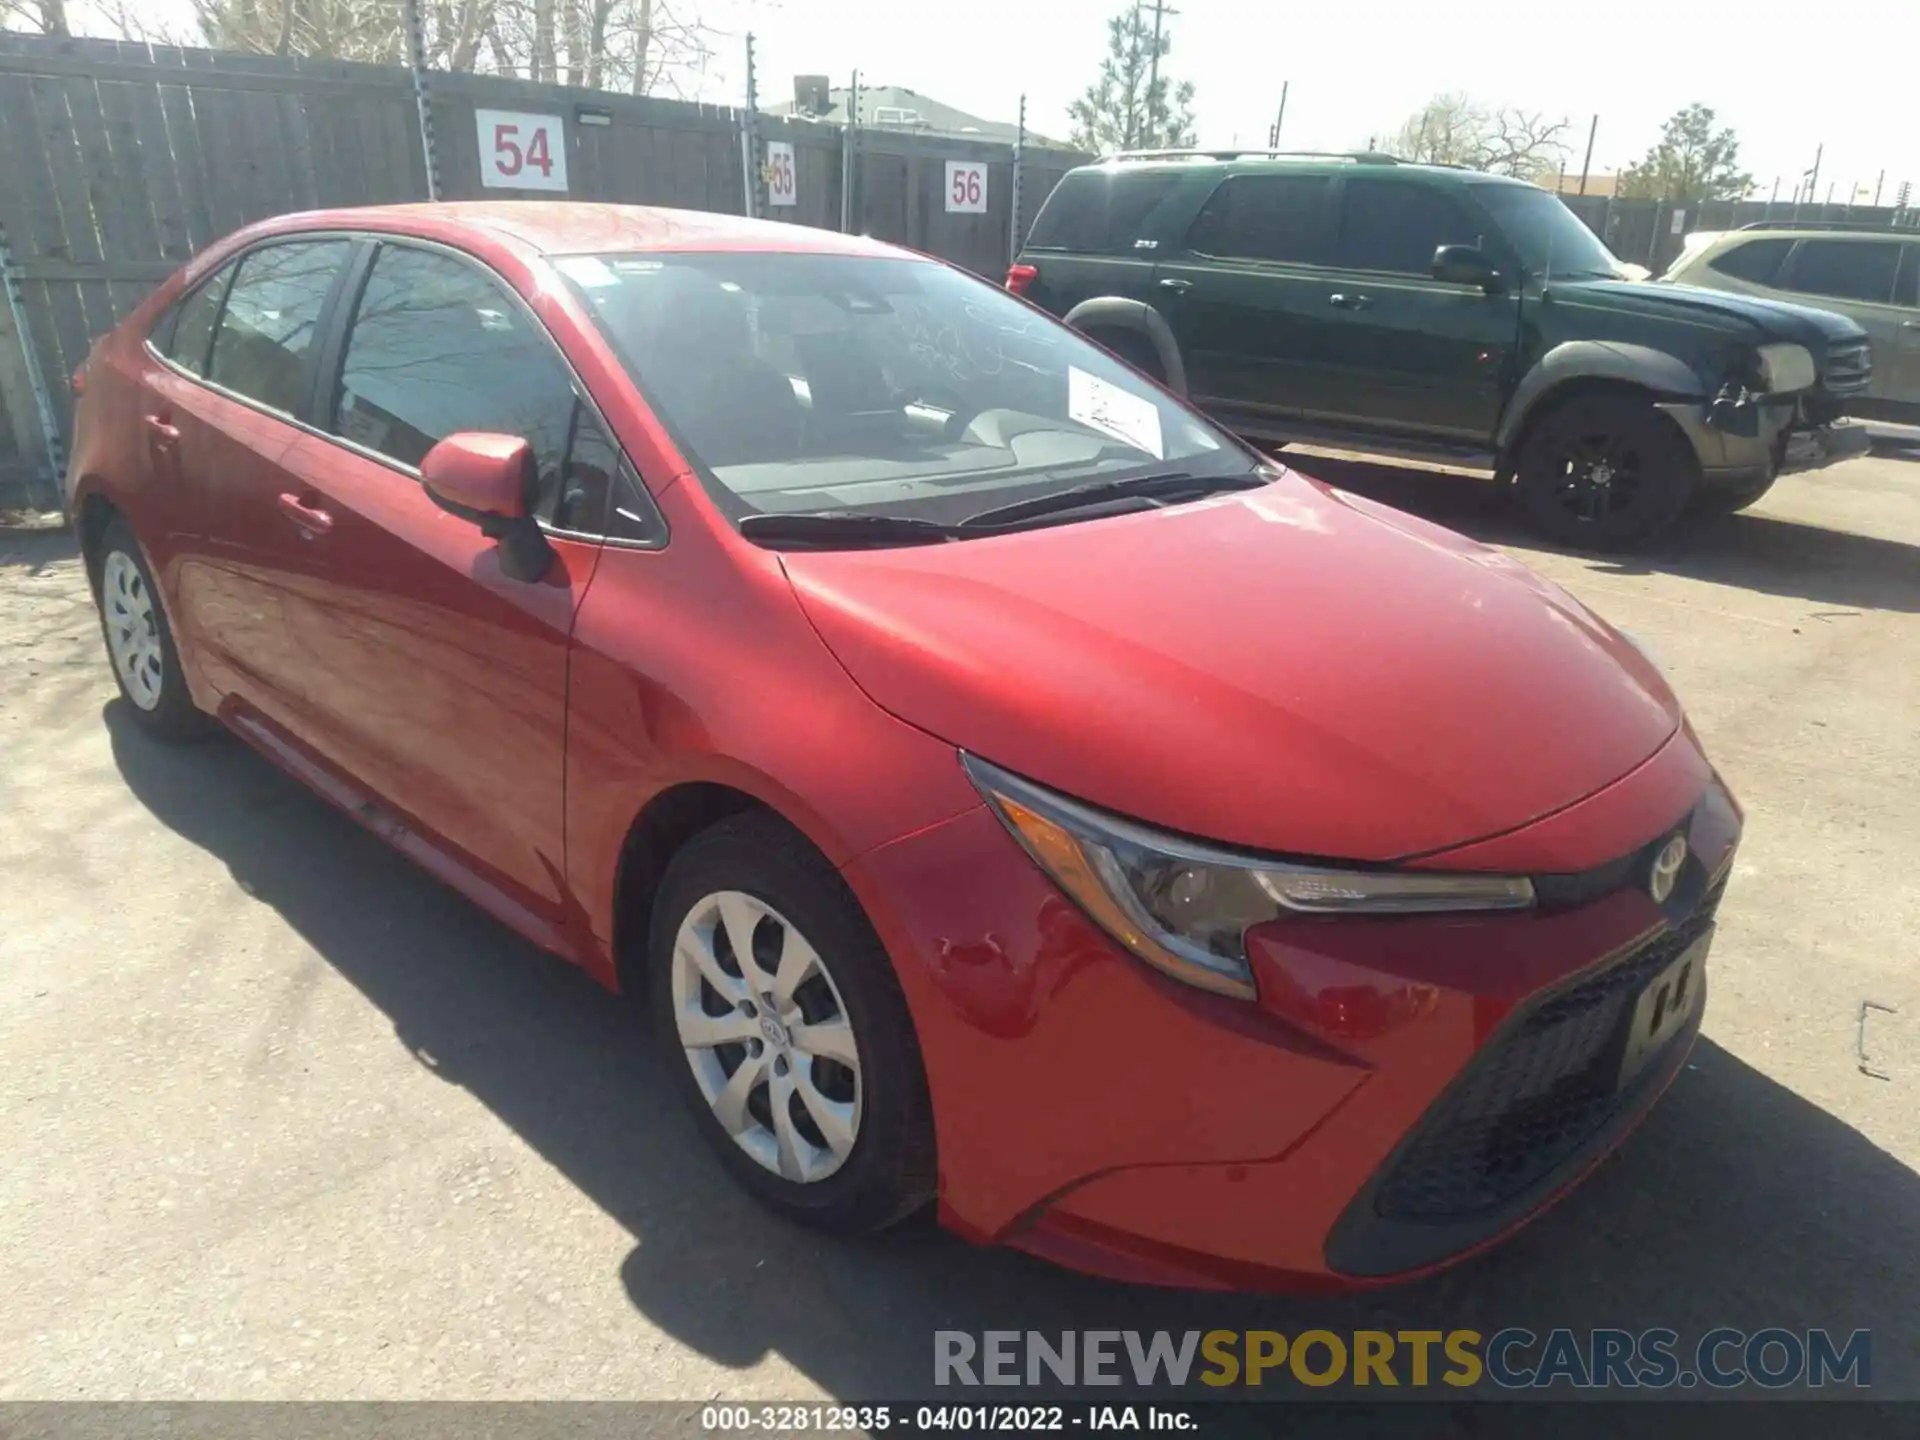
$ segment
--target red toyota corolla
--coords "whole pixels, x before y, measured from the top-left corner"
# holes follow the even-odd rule
[[[648,1002],[657,1037],[702,1128],[738,1181],[785,1214],[840,1232],[883,1226],[935,1200],[950,1227],[1095,1272],[1189,1286],[1381,1281],[1456,1260],[1538,1212],[1622,1137],[1679,1069],[1700,1021],[1707,940],[1742,822],[1666,685],[1638,650],[1568,596],[1497,553],[1392,510],[1284,472],[1041,312],[952,268],[857,238],[704,214],[572,204],[478,204],[311,213],[250,228],[203,254],[97,346],[80,376],[70,500],[130,716],[167,738],[221,723],[516,930]]]

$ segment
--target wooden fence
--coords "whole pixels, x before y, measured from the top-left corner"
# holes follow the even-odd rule
[[[57,473],[70,425],[70,377],[91,344],[197,250],[246,223],[288,211],[427,199],[427,168],[411,74],[403,68],[237,54],[106,41],[0,34],[0,257],[6,261],[6,295],[0,303],[0,508],[58,505]],[[565,132],[568,197],[741,213],[746,205],[738,110],[491,77],[434,73],[426,77],[436,164],[443,199],[561,197],[483,187],[476,109],[506,109],[559,116]],[[1008,145],[880,130],[855,131],[848,228],[954,261],[997,279],[1009,261],[1014,163]],[[831,229],[842,224],[843,128],[761,115],[756,126],[761,142],[786,142],[795,150],[796,204],[763,212],[772,217]],[[1073,152],[1030,148],[1021,164],[1023,225],[1066,171],[1086,158]],[[945,210],[946,161],[975,161],[987,170],[984,215]],[[51,436],[39,418],[42,397],[50,407]]]

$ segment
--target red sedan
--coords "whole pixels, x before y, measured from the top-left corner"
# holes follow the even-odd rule
[[[852,237],[710,215],[573,204],[480,204],[310,213],[249,228],[201,255],[97,346],[81,374],[69,494],[128,714],[170,739],[222,724],[514,929],[647,1002],[654,1030],[712,1147],[741,1183],[783,1213],[838,1232],[881,1227],[928,1204],[957,1232],[1134,1280],[1227,1286],[1396,1279],[1460,1258],[1534,1215],[1617,1143],[1682,1066],[1704,1005],[1706,946],[1742,820],[1660,675],[1638,649],[1564,593],[1487,547],[1284,471],[1026,303],[944,265]]]

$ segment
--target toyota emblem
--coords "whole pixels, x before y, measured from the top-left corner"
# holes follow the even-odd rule
[[[1687,839],[1682,835],[1674,835],[1654,858],[1649,879],[1649,892],[1655,904],[1664,904],[1672,893],[1688,854]]]

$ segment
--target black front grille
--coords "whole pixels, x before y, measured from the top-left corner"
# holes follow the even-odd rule
[[[1642,988],[1710,925],[1722,889],[1717,885],[1685,920],[1605,968],[1548,994],[1508,1024],[1433,1108],[1393,1162],[1375,1194],[1374,1211],[1385,1219],[1431,1222],[1457,1219],[1501,1207],[1532,1187],[1581,1150],[1612,1117],[1623,1095],[1617,1084],[1628,1021]]]
[[[1869,387],[1872,371],[1872,356],[1870,346],[1863,342],[1833,349],[1829,353],[1821,384],[1825,390],[1836,396],[1848,396],[1863,392]]]

